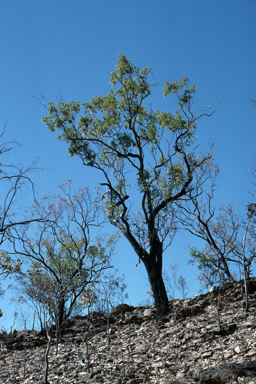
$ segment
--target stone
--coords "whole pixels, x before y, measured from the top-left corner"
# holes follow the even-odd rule
[[[204,313],[204,309],[196,305],[196,306],[184,308],[177,312],[176,316],[176,320],[181,319],[186,319],[184,318],[195,316],[199,314]]]
[[[145,309],[144,312],[144,314],[143,314],[145,317],[153,315],[152,314],[152,310],[150,307],[149,309]]]
[[[239,346],[238,346],[234,348],[234,351],[238,354],[239,354],[241,350]]]
[[[113,309],[112,314],[113,315],[118,316],[116,315],[125,314],[127,312],[132,312],[134,309],[134,307],[126,304],[121,304],[119,305]]]
[[[111,329],[109,333],[110,346],[107,342],[107,314],[93,311],[89,316],[76,316],[67,321],[62,330],[62,340],[55,355],[55,337],[54,326],[52,330],[52,341],[49,353],[49,383],[54,384],[101,383],[110,384],[128,384],[151,383],[168,384],[172,383],[183,384],[201,383],[208,384],[226,384],[228,379],[230,384],[256,384],[256,331],[255,327],[256,301],[256,290],[252,290],[249,298],[250,308],[248,313],[244,313],[242,302],[244,298],[242,294],[243,282],[238,282],[232,285],[228,284],[220,288],[222,306],[218,313],[217,297],[211,292],[184,300],[172,300],[170,304],[171,312],[156,323],[154,307],[134,307],[124,304],[116,307],[110,316]],[[0,384],[22,383],[27,384],[42,383],[45,369],[44,361],[47,342],[45,331],[19,331],[8,334],[0,332]],[[24,376],[24,360],[25,362],[25,379]],[[226,366],[223,360],[225,356]]]

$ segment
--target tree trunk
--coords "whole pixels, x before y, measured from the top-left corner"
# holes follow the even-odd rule
[[[223,266],[222,270],[223,268],[224,272],[228,278],[229,280],[229,282],[234,283],[235,280],[234,279],[230,271],[227,263],[225,258],[221,253],[221,261]]]
[[[64,316],[65,302],[63,298],[62,297],[59,299],[58,310],[58,315],[59,327],[61,326],[64,320]]]
[[[162,260],[163,248],[162,244],[159,240],[154,224],[154,218],[151,219],[149,225],[148,230],[150,241],[150,252],[148,253],[137,241],[130,231],[131,230],[127,230],[128,225],[124,226],[119,221],[114,219],[110,214],[109,216],[110,222],[114,225],[120,230],[130,243],[137,254],[139,258],[144,264],[146,268],[148,276],[154,299],[156,311],[156,318],[158,319],[168,314],[169,312],[168,299],[162,275]],[[123,217],[123,221],[126,222],[126,221]]]
[[[162,273],[161,260],[154,260],[150,254],[148,258],[142,259],[146,268],[149,280],[153,295],[155,303],[156,313],[156,318],[158,319],[168,314],[169,312],[168,299],[165,287],[163,280]]]

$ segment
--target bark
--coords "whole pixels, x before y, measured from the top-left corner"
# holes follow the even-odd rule
[[[135,238],[130,231],[129,225],[124,217],[122,217],[123,222],[125,226],[117,220],[113,218],[113,216],[109,215],[110,222],[114,225],[120,230],[130,243],[141,261],[142,261],[146,268],[150,285],[151,287],[154,299],[156,311],[156,318],[158,319],[168,314],[169,313],[168,298],[165,287],[162,275],[162,259],[163,251],[162,244],[159,240],[158,236],[155,232],[154,224],[153,219],[149,225],[150,249],[149,253],[141,246]]]
[[[64,320],[64,316],[65,302],[63,298],[60,298],[58,306],[58,319],[59,327],[61,326]]]
[[[224,272],[228,278],[229,280],[229,282],[234,283],[235,280],[234,279],[229,269],[228,265],[224,256],[222,254],[221,259],[221,261],[223,265],[223,268],[221,268],[225,271]]]
[[[168,299],[163,279],[162,275],[161,260],[155,260],[152,256],[148,255],[150,256],[142,260],[146,268],[149,280],[153,295],[155,304],[156,312],[156,318],[158,319],[168,314],[169,312]]]

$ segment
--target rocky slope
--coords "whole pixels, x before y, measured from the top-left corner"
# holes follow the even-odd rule
[[[248,314],[244,313],[243,288],[242,282],[224,285],[218,297],[218,290],[214,289],[209,293],[184,300],[175,300],[170,302],[171,314],[157,322],[154,318],[154,307],[146,308],[140,307],[134,308],[127,305],[118,306],[110,315],[110,346],[107,342],[107,314],[92,313],[90,323],[87,317],[78,316],[66,321],[57,355],[54,337],[52,340],[49,353],[49,383],[110,383],[114,384],[131,383],[197,383],[206,384],[245,383],[256,384],[256,278],[250,284],[250,310]],[[44,383],[46,339],[44,332],[21,331],[1,336],[0,367],[0,383]]]

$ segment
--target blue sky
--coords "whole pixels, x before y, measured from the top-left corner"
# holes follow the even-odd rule
[[[256,97],[256,2],[252,0],[227,0],[223,1],[197,0],[23,0],[0,0],[0,128],[8,121],[5,140],[15,139],[23,146],[12,153],[12,162],[22,164],[29,164],[34,158],[39,157],[39,166],[46,170],[34,174],[33,179],[38,186],[40,195],[55,193],[57,185],[71,178],[76,189],[88,185],[92,188],[96,182],[102,181],[101,177],[83,166],[78,158],[69,158],[66,144],[56,141],[56,136],[47,130],[42,121],[46,112],[34,96],[43,94],[47,102],[56,100],[56,95],[61,95],[65,101],[75,100],[88,101],[95,95],[105,95],[110,87],[108,80],[110,71],[114,70],[118,55],[123,52],[133,64],[142,68],[148,66],[153,72],[152,82],[160,84],[154,90],[152,107],[174,112],[176,105],[170,98],[164,99],[162,95],[162,85],[165,80],[174,81],[186,75],[197,88],[195,108],[221,105],[213,117],[200,120],[197,136],[200,150],[206,150],[210,139],[215,143],[214,159],[221,169],[216,192],[216,205],[232,203],[242,211],[248,200],[248,191],[252,191],[251,176],[250,172],[255,161],[256,132],[255,127],[256,109],[249,100]],[[119,243],[114,261],[121,274],[125,272],[131,304],[135,305],[146,299],[145,293],[148,289],[147,277],[142,265],[136,268],[137,258],[128,243],[123,239]],[[183,234],[178,236],[165,254],[165,268],[179,260],[181,273],[186,277],[191,296],[198,292],[199,286],[196,280],[196,268],[187,265],[189,254],[188,246],[195,244],[195,239]],[[9,305],[10,293],[1,299],[0,307],[6,313],[0,324],[9,328],[15,307]]]

